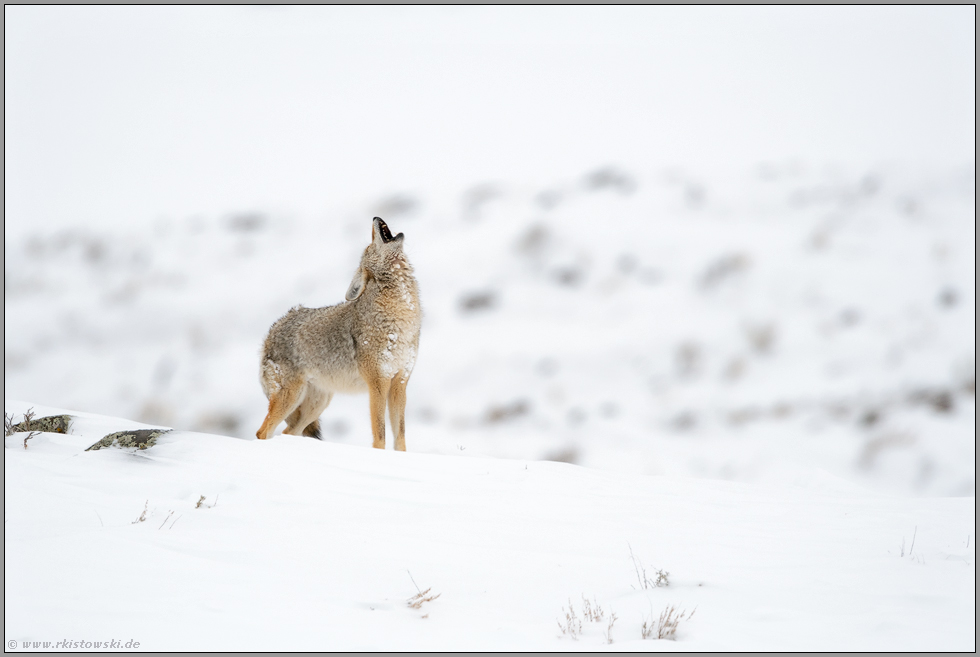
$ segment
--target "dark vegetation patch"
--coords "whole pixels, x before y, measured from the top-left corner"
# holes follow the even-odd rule
[[[531,407],[529,402],[523,399],[519,399],[511,403],[490,407],[485,416],[485,424],[497,424],[509,421],[514,420],[530,413]]]

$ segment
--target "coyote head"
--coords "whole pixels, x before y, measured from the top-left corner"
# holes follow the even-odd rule
[[[372,224],[372,233],[371,242],[366,248],[362,256],[361,261],[346,294],[346,300],[352,301],[361,295],[370,280],[384,280],[390,277],[399,269],[404,269],[409,266],[403,255],[402,249],[404,234],[400,233],[393,237],[386,223],[379,217],[374,217]]]

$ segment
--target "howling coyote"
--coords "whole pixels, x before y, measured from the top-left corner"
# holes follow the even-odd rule
[[[274,323],[263,345],[259,380],[269,401],[269,412],[257,433],[259,439],[268,439],[283,419],[288,423],[284,433],[320,438],[319,417],[336,393],[369,393],[373,447],[383,449],[385,445],[385,409],[387,404],[397,450],[405,450],[405,420],[406,388],[416,359],[422,315],[413,270],[403,251],[403,232],[393,237],[383,219],[374,217],[371,242],[365,250],[343,303],[321,308],[295,307]]]

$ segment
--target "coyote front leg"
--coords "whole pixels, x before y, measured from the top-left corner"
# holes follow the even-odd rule
[[[399,451],[406,451],[405,432],[405,416],[406,394],[408,375],[400,371],[391,382],[388,397],[388,409],[390,420],[395,438],[395,449]]]
[[[391,381],[378,375],[365,378],[368,384],[370,400],[370,409],[374,448],[385,449],[385,409]]]

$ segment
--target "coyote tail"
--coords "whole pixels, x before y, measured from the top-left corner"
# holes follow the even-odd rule
[[[304,436],[312,437],[322,441],[319,418],[307,426],[302,432]]]

